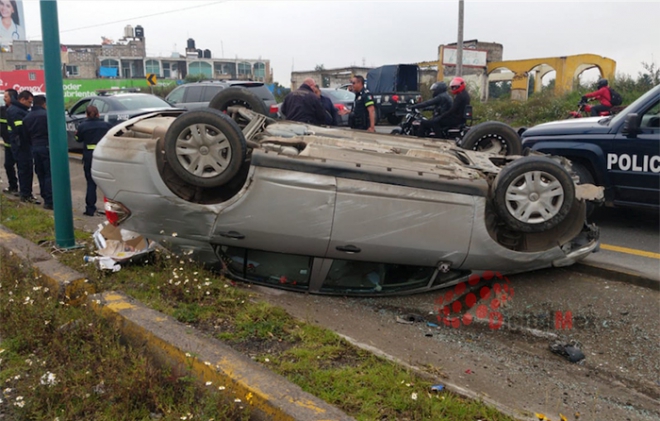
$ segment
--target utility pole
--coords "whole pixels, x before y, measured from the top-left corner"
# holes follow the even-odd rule
[[[457,48],[457,52],[456,61],[457,59],[456,68],[456,76],[462,76],[463,70],[463,34],[464,12],[464,0],[459,0],[459,18],[458,27]]]
[[[65,114],[63,88],[60,39],[58,21],[57,2],[53,0],[41,0],[40,5],[42,32],[44,51],[44,64],[47,101],[47,111],[52,184],[56,243],[61,248],[75,248],[75,241],[73,223],[71,190],[68,155],[68,144],[64,118]]]

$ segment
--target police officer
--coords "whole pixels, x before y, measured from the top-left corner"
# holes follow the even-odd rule
[[[325,111],[320,100],[317,96],[314,91],[316,84],[313,78],[306,78],[299,88],[286,96],[280,110],[287,120],[296,121],[310,124],[319,125],[325,124]]]
[[[93,152],[97,144],[112,126],[111,124],[100,119],[97,107],[91,105],[86,108],[86,114],[87,118],[79,124],[76,134],[76,141],[83,143],[83,160],[84,172],[87,183],[86,200],[86,208],[83,214],[87,216],[94,216],[97,210],[96,205],[97,198],[96,191],[96,185],[91,175],[91,169],[93,156]]]
[[[0,107],[0,132],[4,145],[4,166],[6,173],[9,186],[3,189],[3,193],[9,193],[18,196],[18,181],[16,173],[16,165],[11,148],[11,145],[6,115],[8,109],[11,105],[11,101],[17,99],[18,92],[13,89],[7,89],[4,93],[4,105]]]
[[[374,98],[364,86],[364,77],[360,75],[355,75],[351,81],[352,87],[352,92],[356,93],[352,111],[350,111],[349,120],[349,126],[352,128],[366,130],[370,132],[375,132],[376,116]],[[342,110],[339,115],[344,115],[349,112],[346,110]]]
[[[32,109],[24,119],[23,124],[25,128],[25,134],[32,146],[32,155],[34,163],[34,169],[38,179],[40,188],[41,196],[44,202],[43,208],[53,210],[53,204],[50,161],[48,127],[46,105],[46,97],[43,95],[34,96]]]
[[[33,101],[33,95],[30,91],[24,90],[18,95],[17,100],[12,100],[11,105],[7,110],[7,121],[10,132],[10,139],[12,151],[17,164],[18,172],[20,201],[36,204],[42,203],[32,194],[33,170],[34,172],[32,154],[30,141],[26,135],[23,120],[27,115]]]

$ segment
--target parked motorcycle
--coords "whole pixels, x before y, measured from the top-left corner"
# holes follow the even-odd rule
[[[500,155],[520,155],[522,151],[521,139],[517,132],[511,127],[503,123],[491,121],[482,123],[472,126],[466,124],[459,127],[445,127],[439,134],[423,128],[421,122],[428,119],[419,110],[408,107],[406,115],[399,126],[390,133],[394,135],[402,135],[450,140],[455,142],[459,147],[470,150],[491,152]],[[472,106],[467,106],[466,111],[466,121],[472,123]]]

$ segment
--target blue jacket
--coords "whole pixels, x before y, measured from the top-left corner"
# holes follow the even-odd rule
[[[75,137],[78,142],[82,142],[86,150],[90,150],[94,149],[96,144],[99,142],[112,126],[111,124],[98,118],[88,118],[81,122],[77,129]]]
[[[23,124],[25,128],[25,134],[32,146],[49,146],[49,141],[48,130],[47,113],[46,109],[40,106],[33,106],[31,110],[23,120]]]
[[[326,112],[325,119],[325,125],[331,126],[338,125],[339,118],[337,110],[329,97],[321,96],[320,99],[323,106]]]

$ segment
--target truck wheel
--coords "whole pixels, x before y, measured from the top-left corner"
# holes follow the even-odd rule
[[[397,116],[394,114],[390,114],[387,116],[387,120],[390,125],[396,125],[400,124],[401,120],[402,120],[402,116]]]
[[[219,111],[225,112],[229,106],[242,106],[261,114],[269,116],[269,111],[265,104],[261,99],[248,89],[241,87],[229,87],[222,90],[213,97],[208,106]]]
[[[569,213],[575,197],[575,186],[569,173],[558,163],[547,157],[529,156],[516,160],[503,168],[496,178],[494,186],[494,201],[497,211],[505,223],[515,231],[532,233],[545,231],[553,228],[561,223]]]
[[[167,130],[164,139],[164,150],[167,161],[174,173],[184,181],[197,187],[210,188],[222,186],[230,181],[239,171],[246,157],[247,150],[246,141],[240,128],[235,121],[222,112],[212,109],[202,109],[187,112],[175,119]]]
[[[495,153],[499,155],[520,155],[522,151],[522,145],[519,134],[512,128],[506,124],[499,122],[484,122],[472,127],[465,136],[460,144],[462,148],[471,150]]]
[[[595,184],[594,178],[590,171],[583,165],[577,162],[571,161],[572,169],[575,172],[579,179],[579,184]],[[591,215],[595,209],[594,203],[587,201],[586,206],[586,215],[587,217]]]

